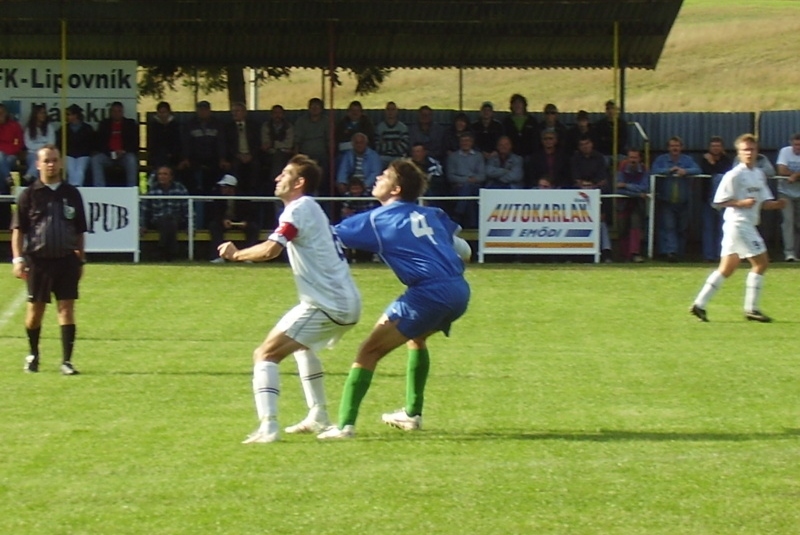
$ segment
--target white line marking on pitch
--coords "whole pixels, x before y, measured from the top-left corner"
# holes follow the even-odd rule
[[[11,318],[16,312],[19,307],[24,304],[27,298],[27,290],[23,290],[10,304],[3,312],[0,316],[0,331],[7,325]]]

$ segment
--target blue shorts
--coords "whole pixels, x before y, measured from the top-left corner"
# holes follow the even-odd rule
[[[466,311],[470,296],[470,287],[462,277],[420,286],[409,287],[406,292],[389,305],[383,313],[392,321],[398,321],[397,326],[398,330],[410,340],[431,332],[442,331],[445,335],[449,335],[450,325]]]

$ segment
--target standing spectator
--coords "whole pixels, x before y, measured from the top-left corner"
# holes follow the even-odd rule
[[[480,189],[486,180],[485,162],[482,154],[473,149],[474,141],[472,133],[463,133],[460,138],[460,150],[449,155],[446,171],[452,195],[462,197],[478,196]],[[473,229],[478,227],[478,200],[458,200],[454,209],[454,218],[465,228]]]
[[[177,234],[179,230],[186,228],[187,215],[187,201],[179,199],[146,199],[141,204],[141,230],[142,234],[148,229],[153,229],[159,231],[159,248],[164,260],[169,262],[177,256]],[[184,185],[174,180],[173,171],[169,166],[160,166],[156,172],[156,183],[148,189],[147,195],[158,196],[185,196],[189,193]]]
[[[13,276],[27,280],[28,298],[25,325],[30,351],[25,360],[24,370],[32,373],[39,372],[40,360],[39,342],[43,315],[53,293],[56,299],[62,346],[61,374],[76,375],[78,371],[71,362],[76,335],[74,304],[78,297],[78,287],[85,261],[84,238],[87,228],[83,200],[78,189],[62,181],[60,152],[51,144],[39,150],[37,164],[41,177],[21,193],[12,225]]]
[[[647,216],[647,198],[650,191],[650,178],[649,173],[642,160],[641,150],[630,148],[627,152],[627,158],[620,163],[617,175],[617,193],[627,197],[618,200],[617,205],[620,240],[619,239],[621,257],[625,260],[639,263],[643,261],[641,253],[641,244]]]
[[[556,133],[558,141],[563,142],[566,138],[568,129],[559,119],[559,112],[557,106],[551,103],[544,105],[543,114],[544,119],[540,127],[541,132],[548,131],[553,131]]]
[[[570,156],[578,149],[579,139],[587,134],[594,140],[594,132],[590,121],[588,111],[581,110],[576,113],[575,125],[567,131],[566,139],[559,141],[566,154]]]
[[[125,117],[123,104],[117,101],[112,103],[110,107],[110,116],[99,123],[97,133],[97,146],[98,152],[91,157],[93,186],[103,187],[107,185],[106,171],[110,166],[121,166],[125,174],[126,186],[131,187],[138,186],[138,170],[139,166],[138,155],[140,138],[139,133],[139,127],[135,120]]]
[[[442,126],[433,120],[433,111],[428,105],[423,105],[418,109],[417,122],[413,124],[409,127],[409,141],[412,146],[418,143],[424,145],[428,156],[441,161],[446,154],[444,146],[444,130]]]
[[[238,180],[230,174],[225,174],[217,184],[218,188],[218,194],[229,198],[226,199],[218,199],[214,201],[212,213],[209,223],[209,229],[211,236],[211,263],[224,263],[225,259],[219,256],[218,247],[224,242],[224,231],[238,229],[243,231],[245,235],[245,248],[256,244],[259,236],[260,226],[254,205],[249,201],[236,199],[237,194]]]
[[[83,108],[73,103],[66,109],[66,123],[57,131],[56,146],[61,147],[62,141],[61,137],[66,131],[66,153],[67,177],[70,184],[79,187],[84,185],[86,174],[95,145],[95,132],[91,126],[83,121]]]
[[[469,118],[465,113],[460,112],[455,115],[452,125],[445,134],[445,148],[448,155],[458,151],[460,147],[460,136],[465,133],[471,133]]]
[[[10,193],[11,175],[11,171],[16,167],[18,157],[24,146],[24,134],[22,128],[18,122],[12,118],[4,104],[0,103],[0,194],[6,195]],[[4,207],[5,213],[3,217],[8,224],[7,213],[8,206]]]
[[[224,157],[227,155],[223,125],[211,113],[211,107],[209,101],[199,101],[196,106],[196,115],[185,124],[182,142],[182,160],[179,168],[187,170],[190,174],[188,189],[192,194],[206,195],[210,193],[214,185],[219,179],[223,171],[229,169],[229,164]],[[197,207],[202,208],[202,203]]]
[[[225,144],[227,151],[227,159],[230,163],[230,172],[236,176],[241,184],[241,189],[249,194],[259,194],[259,185],[263,183],[261,161],[259,155],[261,144],[261,125],[256,121],[249,118],[245,104],[236,102],[231,105],[232,122],[226,125],[227,129]]]
[[[487,180],[487,188],[500,189],[519,189],[523,187],[523,164],[522,157],[513,153],[511,139],[504,135],[498,138],[497,149],[493,155],[487,160],[485,169]]]
[[[363,109],[362,104],[358,101],[352,101],[348,107],[347,113],[336,125],[334,134],[337,145],[338,154],[341,155],[347,151],[352,149],[352,138],[355,133],[361,133],[365,135],[371,140],[375,140],[375,132],[373,123],[367,115],[363,113]]]
[[[272,106],[269,119],[262,124],[261,135],[262,150],[266,153],[268,162],[268,178],[265,182],[267,189],[281,172],[292,155],[295,144],[293,126],[285,117],[285,109],[277,104]]]
[[[627,124],[620,116],[620,110],[613,100],[608,100],[605,104],[605,116],[598,120],[593,127],[593,131],[596,150],[610,159],[614,152],[614,134],[615,122],[617,129],[617,154],[621,154],[626,150],[627,138]]]
[[[308,113],[301,115],[294,123],[294,153],[304,154],[316,161],[322,170],[323,184],[327,184],[328,188],[322,185],[318,193],[329,194],[333,193],[330,189],[328,158],[329,128],[327,119],[323,114],[323,101],[316,97],[309,100],[308,105]]]
[[[779,198],[786,200],[782,211],[782,221],[781,226],[784,248],[784,257],[787,262],[795,262],[800,254],[800,132],[792,136],[790,145],[780,149],[777,160],[777,170],[778,174],[787,178],[780,180],[778,184]]]
[[[673,135],[668,142],[668,152],[657,157],[652,164],[652,173],[665,176],[657,178],[656,187],[657,216],[658,220],[657,233],[660,253],[665,256],[669,262],[675,262],[683,256],[685,249],[689,210],[689,198],[691,175],[700,174],[701,170],[695,161],[688,155],[682,153],[683,147],[682,138]]]
[[[278,401],[280,394],[279,364],[290,354],[294,354],[309,411],[302,421],[285,429],[290,434],[319,432],[329,424],[321,361],[316,353],[325,347],[331,347],[360,320],[361,299],[338,241],[333,236],[328,218],[310,194],[318,189],[321,169],[305,155],[295,155],[276,180],[275,193],[285,204],[277,229],[262,243],[240,250],[232,242],[224,242],[218,249],[221,258],[233,261],[267,261],[277,257],[286,249],[300,299],[299,303],[281,319],[253,353],[253,389],[259,428],[245,439],[244,443],[269,443],[279,440]]]
[[[398,108],[394,102],[388,102],[384,111],[385,119],[376,128],[375,150],[379,154],[384,170],[393,159],[405,157],[409,149],[409,134],[408,127],[402,122],[398,120]]]
[[[710,179],[702,179],[701,187],[702,211],[702,249],[703,259],[707,262],[719,261],[720,255],[722,223],[721,214],[713,205],[713,201],[717,186],[723,175],[732,168],[732,161],[725,153],[723,139],[719,136],[712,136],[709,141],[708,149],[700,163],[701,174],[710,175]]]
[[[464,263],[470,259],[470,248],[464,240],[455,236],[459,227],[439,209],[419,205],[417,201],[425,188],[425,178],[413,164],[403,160],[395,160],[377,181],[372,195],[383,205],[367,214],[356,215],[341,222],[335,229],[345,246],[374,252],[380,255],[407,288],[405,293],[388,306],[360,348],[346,380],[340,404],[338,425],[330,427],[318,435],[318,439],[346,439],[355,437],[354,428],[361,403],[370,387],[378,362],[393,350],[405,344],[408,352],[406,383],[406,402],[402,409],[382,415],[383,423],[407,431],[421,430],[425,388],[430,366],[427,338],[440,331],[449,336],[451,324],[465,313],[470,297],[470,288],[464,277]]]
[[[383,168],[377,152],[370,148],[367,136],[360,132],[353,135],[351,149],[342,154],[337,172],[337,180],[338,194],[346,193],[351,178],[357,178],[361,180],[366,188],[371,189],[375,182],[376,177],[380,174]]]
[[[767,184],[765,175],[755,164],[758,148],[756,138],[751,134],[744,134],[735,141],[738,159],[742,162],[724,175],[714,196],[714,204],[724,209],[724,221],[720,265],[707,279],[689,311],[701,321],[708,322],[706,306],[728,277],[735,272],[742,258],[747,258],[752,266],[747,276],[744,306],[745,317],[748,321],[771,322],[771,318],[760,312],[759,303],[764,275],[770,261],[765,243],[757,229],[762,209],[769,210],[782,209],[788,202],[784,199],[775,200]]]
[[[599,189],[601,194],[610,192],[608,168],[604,156],[594,149],[592,139],[585,135],[580,138],[578,151],[571,157],[570,164],[574,187],[581,189]],[[603,261],[612,262],[611,242],[607,223],[611,218],[611,202],[601,202],[600,247]]]
[[[156,112],[147,124],[147,166],[153,173],[161,166],[177,167],[181,160],[181,134],[180,125],[172,113],[171,107],[168,102],[162,101],[157,104]]]
[[[496,152],[497,142],[504,132],[502,123],[494,118],[494,112],[492,102],[487,101],[482,103],[480,110],[480,119],[472,124],[471,128],[475,137],[475,148],[482,153],[485,159],[487,159]]]
[[[569,157],[561,147],[558,132],[554,129],[547,128],[541,131],[541,148],[534,153],[531,158],[530,168],[529,184],[536,184],[539,179],[546,178],[551,187],[558,188],[569,188],[573,186],[570,174],[569,163]]]
[[[53,127],[48,118],[46,107],[43,105],[33,105],[30,116],[25,129],[24,134],[25,147],[27,152],[27,168],[24,181],[26,184],[31,182],[39,177],[37,166],[38,154],[38,150],[47,145],[54,145],[55,141],[55,132]]]
[[[513,152],[523,157],[527,165],[529,159],[538,143],[539,125],[533,116],[529,114],[527,109],[528,103],[526,98],[519,94],[513,94],[510,99],[510,113],[503,122],[504,132],[512,141]]]

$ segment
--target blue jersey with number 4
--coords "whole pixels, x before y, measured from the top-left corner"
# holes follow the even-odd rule
[[[377,253],[407,287],[424,284],[462,276],[465,266],[453,247],[453,235],[459,227],[439,208],[421,206],[410,202],[396,201],[386,205],[345,219],[335,227],[336,233],[346,247]]]

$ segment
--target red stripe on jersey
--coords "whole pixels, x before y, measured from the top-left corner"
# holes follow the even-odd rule
[[[297,228],[292,224],[287,222],[283,222],[275,231],[275,233],[284,237],[287,241],[291,241],[297,236],[298,232]]]

